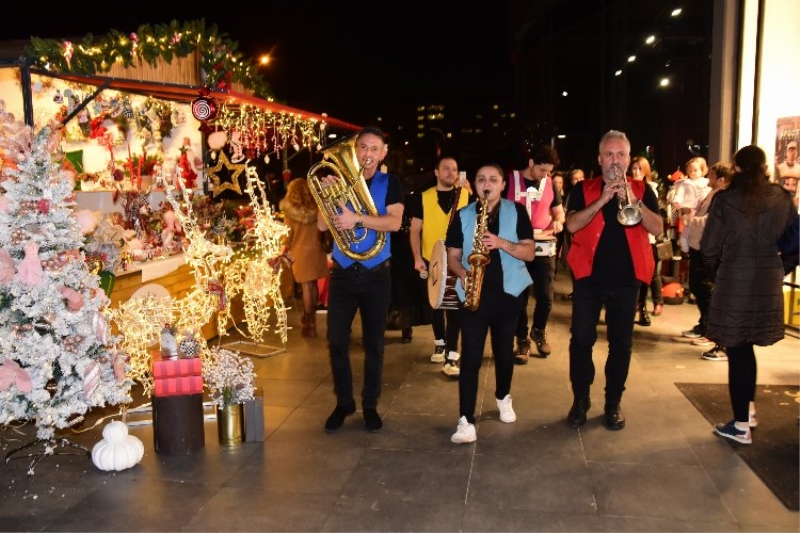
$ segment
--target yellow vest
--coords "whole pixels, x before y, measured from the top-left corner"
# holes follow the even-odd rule
[[[421,252],[424,259],[430,261],[434,245],[436,241],[445,239],[447,228],[449,224],[450,216],[450,212],[444,212],[439,204],[437,191],[435,186],[424,191],[421,196],[423,212],[423,221],[421,237]],[[469,195],[467,190],[460,190],[457,208],[459,209],[467,205]]]

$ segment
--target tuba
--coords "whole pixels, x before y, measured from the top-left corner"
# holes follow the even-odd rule
[[[359,227],[347,230],[337,230],[333,220],[341,211],[339,206],[343,203],[348,205],[356,213],[377,216],[378,212],[363,176],[363,168],[358,162],[355,150],[355,137],[353,136],[320,150],[324,159],[312,166],[308,171],[307,180],[309,187],[336,244],[345,255],[356,261],[368,260],[378,254],[386,242],[386,233]],[[323,183],[316,173],[321,169],[326,169],[336,175],[337,179],[330,183]]]
[[[617,214],[617,221],[624,226],[634,226],[640,223],[642,219],[642,215],[640,201],[633,203],[631,197],[635,198],[626,177],[623,174],[621,178],[625,180],[625,201],[620,200],[619,210]],[[620,179],[618,174],[615,179]]]
[[[470,266],[466,279],[464,308],[470,310],[474,311],[478,309],[480,302],[481,290],[486,266],[490,261],[490,257],[488,252],[482,242],[483,233],[486,231],[488,225],[489,205],[488,195],[490,195],[488,189],[480,200],[480,209],[473,239],[473,248],[467,260]]]

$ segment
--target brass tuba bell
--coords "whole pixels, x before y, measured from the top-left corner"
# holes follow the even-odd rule
[[[386,233],[364,228],[355,228],[348,230],[336,230],[334,219],[340,212],[340,204],[347,203],[355,213],[377,216],[378,212],[363,176],[363,168],[358,162],[355,149],[355,136],[351,136],[319,151],[323,154],[323,160],[312,166],[308,171],[307,180],[309,187],[330,232],[339,249],[350,258],[358,261],[367,260],[378,254],[386,242]],[[333,174],[337,177],[332,183],[323,183],[317,173],[322,169],[328,169],[323,176]]]

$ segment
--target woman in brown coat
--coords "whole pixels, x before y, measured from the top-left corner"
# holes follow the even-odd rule
[[[327,257],[317,225],[317,206],[305,179],[300,178],[290,181],[285,198],[280,201],[279,207],[290,230],[286,246],[288,254],[293,258],[292,271],[294,280],[301,285],[303,304],[302,335],[308,337],[316,337],[316,311],[318,300],[318,280],[324,278],[328,275]]]
[[[706,336],[717,344],[727,347],[729,391],[735,419],[726,424],[717,424],[715,430],[718,435],[745,444],[752,443],[750,428],[756,425],[754,400],[757,372],[754,345],[765,346],[771,345],[784,338],[784,310],[783,285],[784,271],[776,243],[778,238],[797,215],[797,211],[788,192],[768,180],[766,154],[756,146],[746,146],[735,154],[735,170],[728,189],[717,193],[710,207],[700,246],[707,272],[715,284],[709,308]]]

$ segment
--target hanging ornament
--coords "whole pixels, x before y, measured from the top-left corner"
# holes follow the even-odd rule
[[[205,95],[201,95],[192,101],[191,110],[194,118],[202,122],[213,120],[216,116],[218,111],[218,107],[215,99]]]

